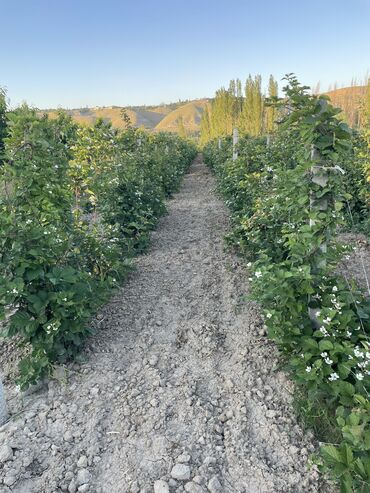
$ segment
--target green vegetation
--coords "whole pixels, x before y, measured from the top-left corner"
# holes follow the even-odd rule
[[[335,236],[338,228],[347,226],[348,217],[345,213],[348,201],[356,209],[352,219],[362,226],[369,213],[368,187],[365,176],[369,161],[363,138],[358,134],[352,147],[352,132],[338,117],[340,111],[332,107],[326,97],[309,95],[305,86],[301,86],[293,75],[288,75],[284,99],[273,98],[265,103],[281,116],[281,124],[267,145],[266,136],[251,137],[252,130],[239,141],[237,160],[232,160],[231,136],[224,137],[220,148],[216,139],[209,142],[204,149],[205,161],[216,171],[220,189],[233,213],[233,230],[226,240],[248,258],[253,296],[262,305],[267,331],[281,349],[288,369],[297,386],[299,398],[297,405],[309,424],[320,434],[319,439],[324,442],[318,462],[322,470],[340,483],[342,492],[370,493],[370,404],[369,400],[370,378],[370,301],[358,286],[336,273],[336,267],[349,248],[338,243]],[[249,84],[258,92],[259,79],[250,79]],[[342,179],[341,169],[348,171]],[[347,193],[354,188],[354,196]]]
[[[204,144],[213,138],[226,136],[232,134],[232,129],[236,126],[243,132],[253,136],[262,135],[265,131],[272,132],[274,125],[275,110],[271,108],[266,109],[265,104],[265,98],[262,92],[262,81],[259,75],[253,78],[250,74],[245,85],[245,91],[243,97],[242,86],[240,79],[230,81],[229,89],[222,88],[216,92],[215,98],[212,102],[210,109],[206,109],[203,114],[200,126],[200,141]],[[272,76],[270,76],[269,85],[269,95],[272,97],[277,95],[278,88],[277,83]]]
[[[0,315],[7,320],[1,336],[18,336],[27,348],[27,353],[20,365],[20,385],[24,387],[50,373],[54,362],[67,360],[75,355],[91,331],[89,324],[92,315],[125,276],[129,257],[146,248],[150,232],[165,209],[164,200],[178,187],[181,177],[197,151],[192,144],[172,134],[159,133],[150,135],[140,130],[119,131],[101,121],[90,127],[80,127],[62,112],[53,120],[45,116],[41,117],[33,110],[24,106],[8,115],[3,164],[0,170],[1,191],[0,204]]]

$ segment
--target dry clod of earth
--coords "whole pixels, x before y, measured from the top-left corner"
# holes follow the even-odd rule
[[[224,250],[223,237],[228,227],[228,211],[214,193],[215,184],[213,176],[198,158],[187,174],[180,192],[169,202],[169,212],[161,221],[152,238],[152,245],[148,252],[137,259],[137,269],[123,287],[96,317],[97,335],[87,343],[85,363],[68,365],[63,378],[45,383],[33,392],[22,397],[8,379],[6,384],[12,418],[0,429],[0,493],[57,493],[61,492],[120,493],[322,493],[328,490],[320,482],[316,469],[308,469],[308,457],[314,450],[313,438],[298,426],[291,405],[292,387],[284,374],[276,369],[277,352],[261,335],[262,323],[257,305],[246,298],[245,272],[237,259]],[[3,352],[0,363],[5,366],[8,355]]]

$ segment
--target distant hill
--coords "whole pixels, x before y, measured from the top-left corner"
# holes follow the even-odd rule
[[[114,127],[119,128],[124,128],[125,124],[120,113],[124,109],[129,117],[133,126],[140,127],[156,131],[166,131],[177,132],[180,120],[186,131],[190,133],[195,133],[199,131],[201,115],[206,105],[210,103],[205,99],[198,100],[174,103],[157,106],[139,106],[122,108],[117,106],[96,108],[82,108],[67,110],[65,111],[77,122],[84,125],[93,125],[98,118],[102,118],[105,122],[111,122]],[[56,118],[57,110],[46,110],[42,112],[47,113],[52,118]]]
[[[192,133],[199,131],[202,114],[206,106],[211,104],[205,99],[190,102],[174,110],[168,114],[156,125],[155,130],[160,131],[169,131],[174,132],[178,131],[180,121],[187,132]]]
[[[341,88],[330,91],[324,94],[329,96],[331,101],[333,105],[342,109],[345,116],[345,120],[352,126],[356,126],[359,122],[360,110],[361,104],[364,98],[366,91],[366,86],[353,86],[349,87]]]
[[[102,118],[107,122],[111,122],[114,127],[119,128],[124,128],[125,124],[120,113],[124,109],[129,117],[133,126],[140,127],[155,131],[166,131],[175,132],[179,130],[179,124],[183,127],[188,134],[193,134],[200,131],[200,122],[202,114],[205,108],[210,105],[212,100],[208,98],[189,101],[180,101],[175,103],[163,104],[156,106],[133,106],[124,108],[116,106],[107,107],[85,108],[66,110],[78,123],[86,125],[92,125],[98,118]],[[363,100],[366,90],[366,86],[352,86],[333,90],[326,93],[330,98],[334,105],[343,109],[344,117],[347,122],[352,126],[356,126],[359,121],[361,101]],[[56,116],[56,110],[43,110],[52,118]]]

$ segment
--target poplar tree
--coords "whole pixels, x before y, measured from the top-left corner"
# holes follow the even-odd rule
[[[276,129],[277,107],[271,106],[266,108],[265,113],[265,125],[267,133],[271,133]],[[273,98],[278,96],[278,83],[271,74],[269,80],[268,93],[268,97]]]
[[[183,118],[181,115],[177,120],[177,129],[178,135],[182,138],[186,138],[187,136],[187,134],[183,119]]]
[[[206,106],[203,112],[200,123],[200,139],[201,143],[207,143],[211,138],[210,116],[210,112],[209,111],[208,106]]]
[[[245,99],[242,111],[240,115],[239,122],[240,130],[252,136],[256,136],[261,135],[263,127],[264,102],[261,87],[261,75],[256,75],[253,79],[250,74],[246,82],[245,91]]]
[[[233,115],[233,102],[234,98],[226,88],[222,88],[216,92],[216,96],[212,104],[211,117],[210,121],[211,125],[211,138],[222,136],[231,135],[233,127],[234,120]]]

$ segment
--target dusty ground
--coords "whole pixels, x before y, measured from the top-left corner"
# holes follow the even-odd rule
[[[137,259],[137,270],[125,285],[99,314],[94,322],[100,329],[87,348],[85,363],[71,365],[59,373],[61,381],[50,381],[36,392],[22,397],[7,380],[7,389],[12,417],[0,430],[0,493],[33,493],[73,492],[111,493],[222,492],[245,493],[310,493],[327,491],[319,482],[317,473],[307,467],[308,457],[314,449],[312,438],[298,426],[291,407],[292,386],[277,366],[276,349],[265,339],[257,306],[246,299],[245,273],[234,257],[223,249],[223,238],[228,226],[228,211],[214,193],[214,178],[199,160],[192,167],[181,190],[169,204],[169,214],[162,219],[147,254]]]

